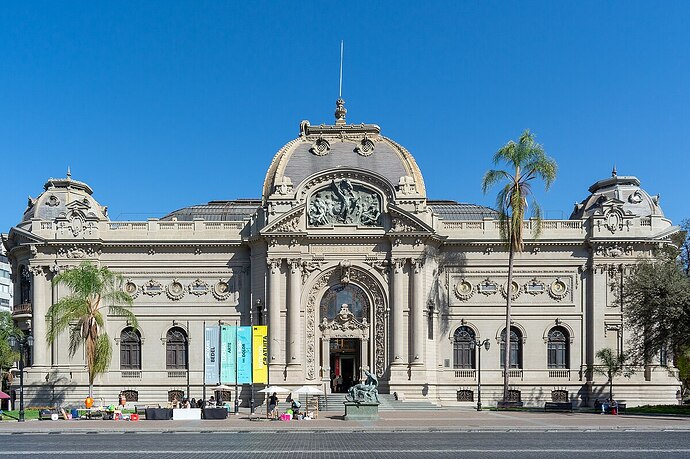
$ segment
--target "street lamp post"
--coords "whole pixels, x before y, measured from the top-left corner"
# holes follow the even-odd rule
[[[20,408],[18,422],[25,422],[24,403],[23,384],[24,362],[24,350],[33,346],[34,339],[30,334],[26,337],[22,338],[18,338],[14,336],[10,336],[8,340],[10,347],[19,349],[20,355],[19,363],[20,383]]]
[[[477,407],[477,411],[482,411],[481,396],[481,348],[484,347],[488,351],[490,347],[490,342],[488,338],[482,341],[478,340],[474,340],[470,343],[473,350],[477,347],[478,362],[477,366],[478,370],[478,388]]]

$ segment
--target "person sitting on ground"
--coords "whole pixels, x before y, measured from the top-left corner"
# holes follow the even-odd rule
[[[191,405],[189,399],[185,398],[184,397],[182,404],[182,408],[187,409],[191,408]]]
[[[175,394],[169,404],[171,408],[176,409],[177,409],[180,407],[180,403],[176,395]]]
[[[206,407],[211,408],[217,407],[216,406],[216,401],[214,396],[212,395],[206,405]]]

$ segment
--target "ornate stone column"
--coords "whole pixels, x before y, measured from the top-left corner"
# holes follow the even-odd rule
[[[270,352],[269,364],[274,364],[283,362],[281,347],[281,342],[280,291],[280,278],[281,276],[280,269],[282,262],[282,258],[268,259],[269,277],[269,289],[268,302],[269,326],[268,330],[269,340],[269,354]]]
[[[322,366],[322,373],[321,378],[324,385],[325,390],[329,393],[331,388],[330,384],[330,338],[326,337],[322,337],[321,341],[322,347],[321,346]]]
[[[32,335],[34,338],[32,366],[50,366],[50,357],[48,351],[48,345],[46,340],[47,328],[47,324],[45,316],[49,307],[48,300],[49,296],[47,294],[50,285],[48,281],[44,267],[40,266],[31,266],[29,269],[32,276],[33,297],[32,300]]]
[[[403,290],[403,270],[406,260],[405,258],[397,258],[393,260],[393,274],[391,278],[393,285],[391,289],[392,295],[391,301],[392,317],[392,323],[390,328],[392,336],[392,365],[400,365],[404,363],[404,320],[403,307],[404,309]]]
[[[375,372],[375,370],[370,367],[368,347],[369,339],[363,338],[360,342],[360,360],[359,377],[361,381],[365,380],[363,370],[365,369],[371,372]]]
[[[289,266],[288,293],[288,320],[287,329],[288,357],[287,364],[301,364],[301,359],[300,344],[302,339],[300,319],[301,307],[300,309],[301,279],[301,271],[300,267],[301,263],[301,259],[291,259],[287,261]]]
[[[413,293],[412,304],[410,310],[410,332],[409,336],[411,336],[410,363],[415,364],[423,364],[425,349],[424,350],[425,339],[424,324],[425,326],[424,307],[423,270],[423,261],[418,259],[411,259],[412,275],[412,289]]]

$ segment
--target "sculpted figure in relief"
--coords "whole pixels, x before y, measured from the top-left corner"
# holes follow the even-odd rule
[[[381,208],[380,198],[377,194],[358,185],[353,185],[349,179],[343,179],[337,182],[333,180],[330,187],[321,190],[314,194],[309,204],[308,209],[309,224],[313,226],[331,226],[337,224],[354,224],[366,226],[380,226]]]

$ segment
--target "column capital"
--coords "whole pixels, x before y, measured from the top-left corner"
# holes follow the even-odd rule
[[[394,273],[397,274],[401,273],[404,266],[407,260],[407,258],[395,258],[391,259],[394,270]]]
[[[271,274],[276,274],[278,270],[282,264],[283,259],[281,258],[267,258],[267,265],[271,272]]]
[[[302,262],[302,258],[292,258],[288,259],[288,265],[292,274],[296,274],[301,271],[300,270]]]

